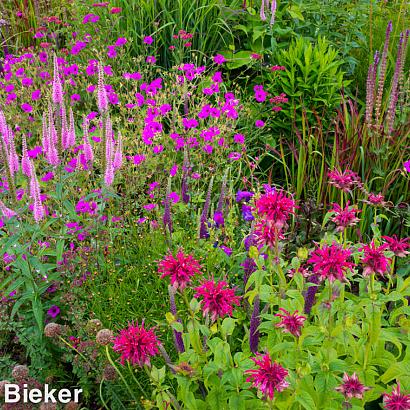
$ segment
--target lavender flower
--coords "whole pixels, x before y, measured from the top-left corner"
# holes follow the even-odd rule
[[[250,322],[250,334],[249,339],[250,349],[252,353],[256,354],[258,351],[258,347],[260,334],[259,333],[258,328],[260,324],[259,312],[260,308],[260,303],[259,296],[256,296],[254,300],[254,306]]]
[[[22,172],[28,177],[32,176],[31,175],[31,165],[30,160],[28,156],[27,149],[27,144],[25,136],[23,134],[22,141],[22,161],[21,159]]]
[[[210,206],[211,198],[213,183],[213,176],[210,181],[204,206],[200,219],[200,231],[199,236],[202,240],[209,237],[209,233],[207,227],[207,223],[209,210]]]
[[[122,143],[122,136],[120,132],[118,132],[118,139],[116,149],[114,155],[113,166],[115,170],[120,169],[123,163],[123,159],[122,148],[123,148]]]
[[[393,22],[389,21],[386,31],[384,47],[382,52],[380,70],[378,82],[378,86],[376,98],[375,109],[375,117],[376,125],[379,125],[383,92],[386,73],[387,61],[389,42],[392,29],[392,23]]]
[[[272,0],[271,7],[271,16],[270,25],[272,26],[274,24],[275,20],[275,18],[277,6],[276,0]]]
[[[168,229],[171,235],[172,231],[172,225],[171,208],[170,203],[171,183],[171,177],[169,177],[168,180],[167,188],[164,203],[164,208],[163,223],[165,228],[169,228]]]
[[[108,99],[105,87],[104,76],[104,72],[102,64],[99,61],[98,66],[98,77],[97,98],[97,103],[100,113],[105,113],[108,109]]]
[[[174,341],[175,346],[178,351],[178,352],[182,353],[186,350],[185,349],[184,343],[182,338],[182,334],[174,329],[173,331]],[[175,296],[176,290],[173,286],[169,285],[168,288],[170,300],[170,310],[172,314],[173,314],[175,318],[177,315],[177,311],[175,301]],[[176,320],[180,323],[182,323],[180,319]]]
[[[310,286],[306,292],[304,298],[305,302],[304,311],[305,314],[310,314],[312,308],[315,302],[315,296],[318,289],[318,286]],[[319,278],[316,276],[311,276],[309,281],[312,283],[317,284],[319,283]]]
[[[57,58],[54,54],[54,73],[52,87],[52,100],[54,104],[62,104],[63,100],[63,93],[62,84],[59,76],[58,69],[58,63]]]

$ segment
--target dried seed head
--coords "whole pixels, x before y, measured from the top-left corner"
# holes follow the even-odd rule
[[[94,334],[98,332],[102,327],[102,324],[100,320],[98,319],[92,319],[90,320],[89,320],[86,326],[86,329],[88,333]]]
[[[112,331],[108,329],[103,329],[99,331],[96,336],[96,342],[99,344],[104,346],[109,344],[112,343],[114,336]]]
[[[12,377],[17,381],[21,381],[26,380],[29,375],[29,370],[27,366],[23,365],[17,365],[13,368],[12,373]]]
[[[80,408],[79,404],[74,402],[70,402],[66,404],[64,408],[66,410],[76,410]]]
[[[117,375],[116,371],[114,367],[110,365],[105,366],[105,367],[103,371],[103,376],[104,380],[109,381],[113,381],[116,379]]]
[[[61,334],[62,326],[56,323],[50,323],[46,325],[44,329],[44,333],[46,337],[54,338],[60,335]]]

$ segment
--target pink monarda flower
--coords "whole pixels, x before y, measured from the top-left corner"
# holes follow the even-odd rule
[[[345,396],[346,400],[355,397],[361,400],[365,391],[370,390],[370,388],[363,385],[359,380],[355,372],[351,377],[345,371],[343,378],[343,383],[339,386],[334,389],[341,393]]]
[[[235,290],[228,287],[227,281],[220,281],[217,283],[213,280],[208,280],[203,282],[200,286],[195,288],[196,293],[194,298],[202,298],[201,303],[203,307],[204,316],[210,313],[212,321],[215,321],[218,317],[231,316],[233,311],[234,305],[238,306],[240,298],[241,297],[235,296]]]
[[[336,169],[328,173],[329,180],[329,184],[333,185],[338,188],[346,192],[350,191],[356,184],[360,183],[360,178],[357,173],[350,170],[346,170],[342,173]]]
[[[381,274],[382,276],[388,271],[390,267],[390,263],[391,259],[385,256],[384,251],[388,248],[388,244],[384,244],[378,247],[375,244],[373,240],[369,245],[365,245],[358,250],[365,252],[362,259],[362,263],[364,266],[363,275],[366,276],[373,274]]]
[[[284,333],[290,333],[296,337],[300,337],[301,333],[301,329],[303,325],[306,318],[305,316],[299,315],[297,310],[292,314],[283,308],[279,308],[283,313],[278,313],[274,316],[280,317],[281,321],[275,325],[275,327],[282,328]]]
[[[382,206],[386,205],[385,199],[383,195],[381,193],[377,194],[369,193],[367,201],[363,201],[365,202],[375,206]]]
[[[273,189],[263,195],[258,199],[255,200],[255,207],[257,212],[259,216],[263,216],[267,221],[272,221],[277,228],[280,229],[284,226],[288,219],[290,214],[294,214],[295,202],[293,199],[285,195],[284,191],[278,191]]]
[[[192,255],[184,254],[183,250],[180,248],[174,258],[171,252],[162,260],[158,263],[158,272],[162,273],[161,278],[168,276],[170,276],[170,280],[173,287],[182,290],[190,283],[192,277],[201,273],[201,266],[197,260]]]
[[[254,235],[256,239],[257,245],[262,246],[267,246],[271,248],[275,247],[278,241],[284,239],[284,237],[279,228],[275,227],[274,223],[270,221],[262,220],[257,223],[254,229]]]
[[[349,201],[348,201],[345,208],[341,208],[340,204],[332,203],[333,207],[331,210],[334,214],[333,218],[330,219],[337,225],[336,231],[344,231],[347,227],[352,226],[359,222],[359,218],[356,217],[356,213],[360,213],[361,211],[353,207],[349,207]]]
[[[257,366],[259,368],[246,370],[245,373],[249,375],[246,380],[246,382],[251,382],[252,386],[260,390],[266,398],[273,400],[275,391],[280,392],[289,386],[289,384],[285,379],[289,372],[279,364],[272,361],[271,357],[267,354],[263,355],[258,354],[255,358],[251,358]]]
[[[391,394],[384,393],[383,398],[383,403],[386,410],[410,410],[410,394],[402,394],[400,391],[400,383],[398,382],[396,387],[392,390]]]
[[[408,242],[410,238],[408,238],[398,239],[396,235],[391,236],[393,237],[385,236],[381,238],[385,239],[388,246],[388,250],[389,250],[394,253],[395,256],[400,257],[405,257],[410,253],[406,250],[410,247],[410,245]]]
[[[140,327],[138,324],[130,323],[127,329],[122,329],[117,337],[114,339],[113,350],[121,354],[120,361],[123,365],[127,362],[141,367],[145,365],[150,365],[150,358],[158,354],[159,350],[158,347],[160,343],[155,334],[153,329],[145,329],[143,320]]]
[[[313,265],[313,273],[318,274],[321,281],[327,279],[331,282],[337,279],[342,282],[347,280],[345,276],[348,270],[352,270],[355,264],[347,260],[351,257],[351,251],[348,249],[344,249],[341,245],[334,243],[331,245],[326,245],[321,248],[317,248],[312,254],[310,258],[307,262]]]

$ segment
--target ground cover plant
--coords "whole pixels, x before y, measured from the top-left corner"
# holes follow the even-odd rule
[[[358,2],[355,9],[335,1],[323,8],[320,2],[241,1],[75,2],[56,4],[27,0],[2,4],[0,82],[0,310],[0,395],[3,409],[340,409],[410,409],[409,138],[408,22],[404,2]],[[7,403],[5,392],[10,383],[29,388],[82,389],[79,402]]]

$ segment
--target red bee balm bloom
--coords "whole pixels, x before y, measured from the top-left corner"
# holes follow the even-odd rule
[[[406,394],[402,394],[400,391],[400,384],[397,382],[397,386],[393,389],[391,394],[384,393],[383,398],[384,406],[386,410],[410,410],[410,395]]]
[[[385,236],[381,237],[386,240],[388,246],[388,250],[389,250],[394,253],[395,256],[400,257],[406,257],[409,253],[407,250],[410,246],[408,242],[410,238],[408,238],[398,239],[396,235],[391,236],[393,237]]]
[[[347,400],[355,397],[359,399],[362,399],[365,391],[370,390],[370,388],[363,385],[359,380],[355,372],[351,377],[345,372],[343,378],[343,383],[335,389],[337,391],[343,394]]]
[[[360,183],[360,178],[357,173],[350,170],[346,170],[342,173],[336,169],[329,172],[328,174],[329,180],[329,184],[333,185],[338,188],[346,192],[350,191],[355,185]]]
[[[261,196],[259,199],[255,200],[255,205],[257,212],[259,216],[263,216],[267,220],[273,222],[276,228],[281,229],[285,224],[290,214],[294,214],[295,201],[287,196],[282,192],[273,189]]]
[[[122,329],[114,341],[113,350],[121,354],[120,360],[123,365],[127,360],[133,365],[137,364],[137,365],[142,366],[146,364],[150,364],[150,357],[157,355],[159,351],[158,348],[159,342],[153,330],[144,328],[144,322],[138,327],[138,321],[136,325],[130,323],[127,329]]]
[[[280,317],[281,321],[274,326],[281,328],[284,328],[283,333],[290,333],[296,337],[299,337],[301,334],[301,329],[307,317],[299,315],[297,310],[292,314],[282,308],[278,309],[285,313],[279,313],[274,316]]]
[[[334,217],[331,219],[337,226],[337,231],[342,231],[346,228],[350,226],[354,226],[358,221],[359,223],[359,218],[356,217],[356,213],[362,212],[354,207],[349,208],[349,202],[347,202],[346,207],[342,209],[339,204],[335,203],[333,204],[333,208],[330,210],[334,213]]]
[[[258,367],[257,369],[246,370],[245,373],[250,375],[246,380],[246,382],[251,382],[253,387],[258,389],[267,397],[271,400],[274,398],[275,391],[280,392],[289,386],[289,384],[285,379],[289,372],[279,364],[275,362],[272,362],[271,357],[267,354],[263,355],[258,355],[254,358],[251,358]]]
[[[384,275],[388,271],[390,267],[389,263],[392,259],[385,257],[384,251],[388,248],[388,244],[384,244],[378,247],[377,248],[373,240],[369,245],[365,245],[358,250],[364,251],[364,255],[362,261],[364,266],[363,275],[367,276],[374,273],[375,274],[380,273],[378,274]]]
[[[175,258],[170,252],[163,260],[159,262],[158,267],[158,272],[162,273],[161,278],[163,278],[166,276],[170,276],[170,280],[173,287],[176,288],[184,289],[190,281],[193,276],[200,273],[201,266],[197,260],[191,255],[185,255],[182,249],[179,249]]]
[[[354,265],[353,263],[348,261],[351,255],[351,251],[348,249],[344,249],[338,244],[334,243],[331,245],[326,245],[322,248],[318,248],[312,253],[311,257],[308,261],[308,263],[313,264],[313,272],[320,276],[320,280],[324,280],[327,278],[332,282],[337,279],[341,281],[346,281],[345,275],[347,271],[353,269]]]
[[[239,304],[240,297],[236,296],[234,289],[229,289],[226,281],[220,281],[216,284],[214,280],[203,281],[202,285],[195,288],[196,293],[195,298],[203,297],[201,302],[203,306],[204,314],[205,315],[209,313],[213,322],[218,317],[222,317],[226,315],[232,316],[234,305],[238,306]]]

